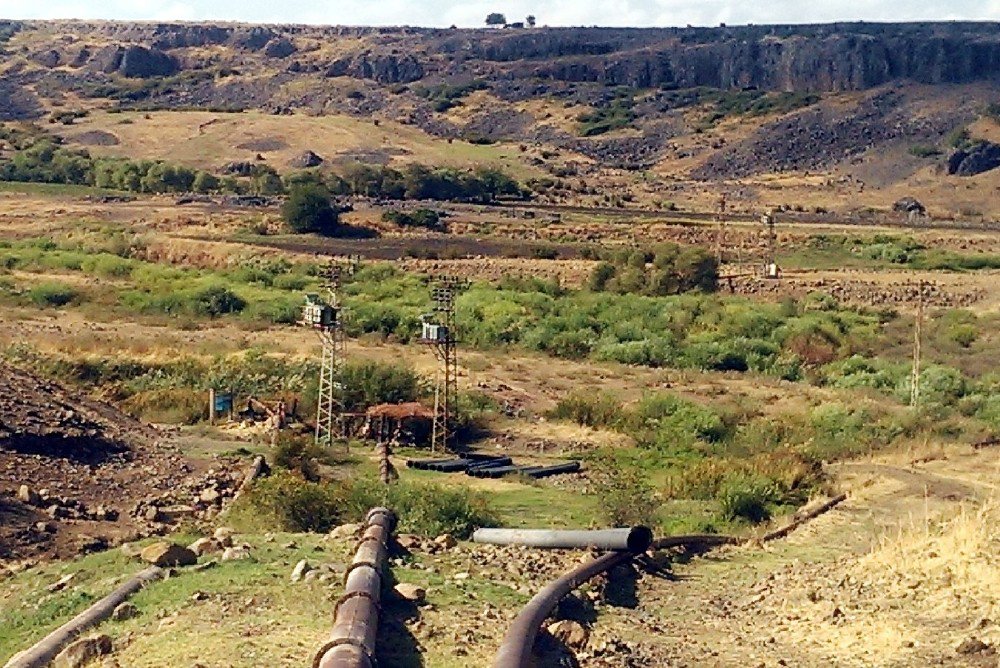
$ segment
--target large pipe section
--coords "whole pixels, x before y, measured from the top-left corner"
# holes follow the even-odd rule
[[[532,650],[539,628],[560,600],[581,584],[597,575],[629,562],[634,556],[629,550],[609,553],[585,563],[566,573],[536,594],[522,610],[506,633],[493,663],[494,668],[525,668],[531,665]]]
[[[599,530],[503,529],[499,528],[478,529],[473,534],[473,542],[500,545],[519,545],[533,547],[555,549],[581,549],[594,548],[599,550],[624,551],[635,554],[646,551],[652,543],[653,535],[651,530],[643,525],[634,527]]]
[[[351,564],[345,576],[345,593],[337,602],[334,615],[334,622],[329,641],[317,653],[313,662],[313,668],[374,668],[375,643],[378,629],[378,611],[389,540],[396,523],[396,516],[387,508],[374,508],[367,513],[365,529]]]
[[[167,572],[156,566],[151,566],[133,576],[107,596],[92,605],[65,624],[54,630],[29,649],[14,656],[6,663],[4,668],[38,668],[49,665],[56,656],[69,644],[85,631],[99,624],[111,616],[115,608],[146,585],[163,578]]]

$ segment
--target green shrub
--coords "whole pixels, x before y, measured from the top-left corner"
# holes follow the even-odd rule
[[[65,284],[56,282],[45,282],[37,285],[31,288],[27,294],[28,298],[36,305],[46,307],[60,307],[65,306],[77,300],[80,294],[73,288]]]
[[[241,312],[246,306],[246,301],[227,288],[220,286],[210,286],[195,293],[192,298],[193,309],[196,314],[209,316],[214,318],[222,315]]]
[[[640,446],[658,449],[665,452],[690,448],[699,441],[707,443],[720,440],[726,435],[727,429],[723,419],[708,407],[665,393],[657,393],[645,397],[626,417],[624,429],[635,438]]]
[[[727,520],[743,519],[755,523],[765,521],[771,517],[771,507],[777,499],[778,493],[773,483],[765,478],[750,474],[737,474],[728,478],[722,483],[716,499],[719,504],[721,517]]]
[[[569,420],[583,426],[594,427],[610,427],[619,424],[623,416],[623,406],[611,393],[576,390],[559,400],[555,408],[549,412],[549,417],[554,419]]]
[[[596,498],[602,519],[610,525],[619,527],[637,525],[653,526],[659,506],[658,499],[646,473],[639,468],[622,466],[613,456],[603,455],[594,458],[588,466],[593,483],[593,494]]]
[[[485,494],[470,489],[424,484],[396,484],[391,487],[389,495],[390,505],[397,513],[401,520],[400,526],[401,530],[432,536],[449,533],[459,538],[469,538],[476,528],[495,526],[499,525],[499,517]]]
[[[307,481],[288,472],[279,470],[268,477],[256,480],[245,495],[237,503],[233,513],[237,517],[243,517],[255,526],[281,531],[325,533],[345,519],[345,495],[343,489],[330,485]]]
[[[340,369],[339,382],[344,388],[343,397],[345,410],[352,412],[360,412],[371,406],[384,403],[399,403],[416,401],[423,393],[421,379],[411,367],[392,363],[374,361],[348,362]]]
[[[449,533],[461,539],[469,538],[476,528],[497,526],[501,520],[485,494],[465,488],[398,481],[387,489],[379,483],[370,479],[356,479],[348,486],[344,503],[345,511],[352,517],[361,517],[370,508],[379,505],[386,505],[395,511],[400,522],[399,531],[431,536]]]

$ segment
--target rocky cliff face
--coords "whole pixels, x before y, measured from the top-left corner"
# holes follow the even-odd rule
[[[641,87],[687,87],[747,88],[825,92],[868,89],[899,79],[931,84],[1000,80],[1000,38],[994,30],[976,29],[936,32],[901,26],[883,34],[832,30],[827,34],[747,34],[720,29],[713,39],[687,40],[679,33],[661,35],[658,41],[642,35],[623,35],[618,39],[601,38],[600,31],[567,32],[550,35],[502,37],[470,44],[465,55],[503,62],[513,76]]]
[[[211,45],[230,47],[236,60],[257,57],[280,59],[296,54],[302,71],[324,71],[333,76],[349,76],[385,84],[408,83],[426,78],[446,79],[459,77],[522,81],[590,82],[613,86],[684,88],[699,86],[823,92],[863,90],[903,80],[929,84],[1000,81],[1000,24],[972,23],[926,24],[836,24],[805,26],[748,26],[732,28],[646,29],[589,28],[470,30],[184,24],[62,23],[56,24],[85,41],[90,35],[117,42],[124,48],[143,47],[141,72],[168,73],[171,69],[160,53],[184,61],[183,50]],[[340,42],[337,57],[310,61],[299,48]],[[45,56],[53,64],[69,60],[57,53]],[[38,23],[25,22],[16,27],[29,31]]]

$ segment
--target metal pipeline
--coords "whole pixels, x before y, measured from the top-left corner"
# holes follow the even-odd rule
[[[313,662],[313,668],[373,668],[375,644],[378,628],[378,610],[382,585],[382,573],[388,553],[388,542],[396,523],[396,516],[387,508],[374,508],[366,515],[366,527],[344,579],[345,593],[337,602],[334,614],[334,622],[329,641],[317,652]]]
[[[531,665],[532,648],[540,626],[560,600],[581,584],[593,577],[628,562],[634,557],[632,552],[619,551],[610,553],[594,559],[566,573],[536,594],[522,610],[506,633],[493,663],[493,668],[524,668]]]
[[[494,528],[476,530],[472,537],[474,542],[501,545],[520,545],[532,547],[559,549],[580,549],[593,548],[601,550],[622,551],[638,554],[649,548],[653,540],[653,533],[648,527],[642,526],[635,527],[597,530],[498,529]]]

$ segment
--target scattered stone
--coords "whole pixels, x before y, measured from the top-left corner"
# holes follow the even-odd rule
[[[233,536],[235,532],[230,527],[218,527],[214,532],[213,536],[220,545],[224,547],[231,547],[233,544]]]
[[[42,500],[39,494],[33,490],[27,485],[21,485],[18,490],[17,495],[18,501],[28,505],[37,506],[41,505]]]
[[[548,632],[554,637],[572,649],[581,649],[586,646],[589,639],[589,631],[583,626],[577,622],[570,620],[563,620],[550,624],[547,628]]]
[[[186,547],[165,541],[158,541],[148,546],[141,551],[140,558],[148,563],[161,567],[182,566],[194,565],[197,561],[197,555]]]
[[[143,513],[143,517],[146,521],[153,522],[159,521],[161,517],[159,508],[155,506],[149,506]]]
[[[142,549],[138,546],[132,543],[123,543],[119,548],[119,549],[123,556],[130,558],[135,558],[140,556]]]
[[[201,564],[192,567],[191,571],[195,572],[199,572],[213,568],[217,567],[219,562],[213,559]]]
[[[301,559],[294,567],[289,580],[294,583],[301,581],[306,573],[313,570],[311,565],[305,559]]]
[[[174,505],[161,508],[159,513],[165,521],[175,523],[183,519],[190,518],[195,516],[196,510],[193,506],[187,505]]]
[[[435,545],[444,549],[451,549],[457,546],[457,540],[450,534],[442,534],[435,538],[434,541]]]
[[[98,658],[110,654],[112,650],[112,641],[108,635],[97,635],[75,641],[61,651],[52,664],[54,668],[81,668]]]
[[[205,503],[214,504],[218,502],[221,498],[221,495],[217,489],[209,488],[202,491],[199,496],[199,500]]]
[[[221,547],[215,539],[204,537],[196,540],[188,546],[188,549],[198,556],[219,551]]]
[[[138,609],[132,602],[124,602],[116,607],[113,611],[111,617],[112,621],[120,622],[135,618],[139,613]]]
[[[339,539],[350,538],[356,536],[360,532],[362,528],[360,524],[345,524],[337,527],[332,530],[329,535],[332,538]]]
[[[308,150],[294,158],[289,163],[292,168],[303,169],[316,167],[320,165],[324,162],[324,159],[311,150]]]
[[[408,601],[418,603],[423,602],[426,597],[426,591],[423,587],[410,583],[398,583],[394,588],[395,593],[402,599]]]
[[[63,576],[56,582],[51,584],[46,587],[47,591],[52,592],[62,591],[75,577],[76,573],[70,573]]]
[[[420,548],[422,542],[421,537],[414,534],[399,534],[396,539],[398,544],[404,549],[409,551]]]
[[[223,552],[221,559],[223,561],[245,560],[250,558],[251,556],[249,549],[245,546],[238,546],[234,547],[227,547]]]
[[[463,581],[469,579],[470,575],[468,572],[460,572],[453,575],[453,580],[458,581]]]
[[[974,637],[969,637],[961,642],[956,648],[956,653],[964,655],[992,653],[993,647],[979,639]]]

